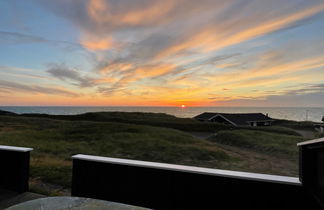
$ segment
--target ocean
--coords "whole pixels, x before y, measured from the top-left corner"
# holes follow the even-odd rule
[[[258,112],[266,114],[273,118],[280,119],[285,119],[299,121],[304,121],[306,120],[316,122],[321,122],[322,118],[324,115],[324,107],[313,108],[307,107],[187,107],[183,108],[179,107],[148,107],[136,106],[132,107],[126,106],[89,106],[91,107],[85,106],[0,106],[0,110],[10,111],[21,114],[22,113],[41,113],[57,115],[67,115],[80,114],[88,112],[110,111],[133,112],[141,112],[164,113],[180,117],[186,118],[190,118],[204,112],[211,112],[234,113],[258,113]]]

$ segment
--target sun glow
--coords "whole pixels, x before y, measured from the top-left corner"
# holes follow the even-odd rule
[[[186,105],[181,105],[181,108],[186,108]]]

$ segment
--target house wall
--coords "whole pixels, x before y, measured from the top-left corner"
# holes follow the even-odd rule
[[[261,122],[255,121],[257,122],[251,121],[253,122],[248,122],[250,126],[270,126],[272,123],[269,121],[259,121]]]
[[[257,122],[257,126],[270,126],[271,124],[271,122],[266,121],[264,122]]]

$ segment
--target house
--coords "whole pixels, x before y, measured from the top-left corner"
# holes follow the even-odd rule
[[[217,122],[219,123],[230,124],[236,126],[270,126],[274,120],[266,115],[265,115],[261,113],[215,113],[205,112],[194,117],[194,119],[201,121]]]

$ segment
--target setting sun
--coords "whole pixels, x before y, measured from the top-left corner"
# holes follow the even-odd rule
[[[186,108],[186,105],[181,105],[181,108]]]

